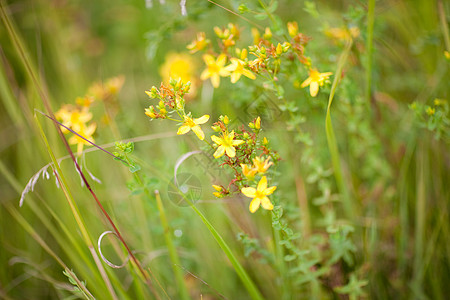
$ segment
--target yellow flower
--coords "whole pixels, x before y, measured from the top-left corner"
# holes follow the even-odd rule
[[[288,22],[287,24],[288,32],[291,37],[295,37],[298,33],[298,23],[294,21],[295,22]]]
[[[303,88],[307,86],[310,86],[310,93],[312,97],[314,97],[318,94],[319,88],[319,86],[323,86],[323,85],[325,81],[333,73],[329,72],[324,73],[320,73],[315,69],[310,69],[310,76],[301,84],[301,88]]]
[[[175,53],[173,52],[166,55],[165,61],[163,65],[159,68],[159,73],[162,78],[164,83],[168,84],[172,78],[177,80],[181,78],[181,82],[185,83],[189,81],[191,84],[188,96],[195,96],[197,89],[197,80],[195,74],[196,64],[192,56],[185,53]]]
[[[444,51],[444,55],[447,60],[450,60],[450,52],[448,51]]]
[[[255,127],[256,129],[260,129],[261,125],[261,118],[258,116],[255,122]]]
[[[200,32],[198,33],[197,34],[197,38],[187,46],[187,49],[189,49],[191,54],[196,53],[196,52],[204,49],[210,42],[207,38],[206,40],[206,36],[204,32]]]
[[[94,133],[96,129],[96,125],[97,124],[93,123],[88,126],[84,125],[86,124],[81,124],[81,126],[77,128],[73,128],[73,130],[86,139],[92,142],[94,142],[94,138],[92,136]],[[74,135],[68,140],[69,144],[77,144],[77,155],[81,155],[83,148],[84,145],[91,145],[87,141],[76,135]]]
[[[205,135],[204,134],[204,133],[199,125],[202,124],[206,123],[209,119],[209,115],[203,115],[202,117],[198,118],[191,118],[185,115],[184,118],[184,122],[179,128],[177,133],[178,135],[182,135],[188,133],[192,128],[192,130],[197,136],[200,140],[204,140]]]
[[[238,81],[242,74],[243,75],[253,80],[257,78],[256,77],[251,71],[244,68],[245,64],[245,62],[236,58],[231,58],[231,64],[224,68],[228,71],[231,72],[231,82],[234,83]]]
[[[223,196],[222,192],[221,194],[222,188],[223,187],[216,185],[212,185],[212,187],[217,191],[212,194],[218,198],[222,198]]]
[[[331,38],[332,38],[338,41],[346,41],[351,40],[358,37],[360,35],[360,31],[358,27],[352,27],[350,28],[332,28],[325,30],[325,34]]]
[[[121,89],[124,83],[125,79],[126,78],[122,75],[114,77],[108,79],[105,84],[105,88],[108,93],[112,95],[114,95],[118,93]]]
[[[234,130],[230,133],[226,132],[221,134],[221,137],[214,136],[211,136],[212,141],[213,141],[219,146],[218,148],[213,155],[216,159],[224,155],[224,153],[231,158],[235,157],[235,146],[237,146],[242,144],[245,142],[242,140],[234,140]]]
[[[269,162],[269,161],[271,157],[269,156],[268,158],[264,160],[263,157],[257,157],[252,160],[253,162],[254,168],[256,172],[261,173],[261,174],[266,172],[273,163],[274,162]]]
[[[92,119],[92,113],[90,113],[87,107],[83,107],[81,110],[78,108],[71,105],[63,105],[61,109],[55,113],[55,117],[60,120],[63,125],[77,131],[83,126],[85,126],[85,123]],[[63,133],[68,133],[68,129],[62,128]]]
[[[257,172],[258,171],[254,169],[249,167],[249,166],[245,164],[241,164],[242,171],[243,175],[249,179],[253,179]]]
[[[264,175],[259,182],[257,188],[249,187],[241,188],[241,192],[246,196],[253,199],[250,204],[249,209],[252,214],[258,209],[260,205],[267,210],[273,210],[273,205],[267,196],[272,194],[276,190],[277,186],[267,187],[267,179]]]
[[[211,81],[214,88],[218,88],[220,83],[220,76],[225,77],[229,75],[229,73],[224,67],[227,58],[225,54],[221,54],[217,57],[216,61],[213,56],[208,54],[203,55],[203,59],[207,67],[201,74],[201,79],[204,80],[211,78]]]

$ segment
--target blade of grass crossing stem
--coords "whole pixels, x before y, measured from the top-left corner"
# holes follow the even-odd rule
[[[347,44],[339,59],[337,68],[332,85],[328,103],[325,126],[328,145],[331,156],[334,173],[338,188],[340,193],[343,198],[343,204],[344,210],[346,217],[350,219],[354,213],[354,209],[351,202],[350,195],[348,188],[344,181],[340,160],[339,152],[335,135],[333,128],[331,117],[331,106],[341,75],[343,67],[345,64],[352,45],[351,39]]]
[[[155,195],[161,223],[163,229],[165,240],[169,253],[170,259],[172,263],[173,273],[174,271],[176,281],[178,286],[181,299],[186,300],[190,299],[188,291],[184,281],[183,275],[180,267],[180,260],[172,240],[169,225],[166,217],[164,208],[159,191],[155,191]]]
[[[83,219],[79,212],[79,210],[68,187],[67,183],[63,174],[55,157],[40,123],[36,115],[35,114],[35,119],[44,142],[47,150],[50,156],[53,163],[53,166],[57,174],[57,177],[61,187],[68,202],[73,215],[75,219],[80,230],[84,240],[91,253],[99,271],[103,279],[103,281],[110,294],[113,299],[118,299],[116,294],[112,286],[108,276],[102,264],[94,247],[91,239],[85,226],[84,220]]]
[[[213,226],[203,214],[198,210],[196,206],[191,205],[192,208],[202,220],[203,222],[212,234],[219,245],[224,252],[227,256],[244,285],[249,293],[250,297],[254,300],[262,300],[264,299],[259,291],[255,285],[242,266],[236,258],[229,247],[221,236]]]

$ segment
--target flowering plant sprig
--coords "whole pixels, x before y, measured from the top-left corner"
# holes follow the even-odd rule
[[[175,80],[171,78],[169,86],[161,84],[159,89],[154,86],[146,92],[149,97],[160,101],[156,107],[151,106],[145,110],[145,114],[152,119],[167,119],[178,122],[180,126],[177,131],[178,135],[185,134],[192,130],[200,140],[205,141],[214,151],[213,157],[218,161],[219,165],[223,167],[227,166],[233,173],[233,178],[227,185],[212,185],[215,190],[214,195],[219,198],[234,194],[243,194],[253,198],[250,207],[250,212],[255,212],[260,205],[266,209],[272,209],[273,205],[267,197],[276,189],[272,187],[267,189],[267,176],[270,176],[269,168],[280,160],[279,155],[269,147],[269,143],[266,137],[260,135],[261,129],[261,118],[258,117],[248,124],[249,130],[242,125],[235,129],[230,128],[230,119],[226,116],[220,116],[217,122],[213,124],[212,129],[216,133],[206,138],[201,126],[209,120],[209,115],[204,115],[199,118],[193,118],[191,112],[186,113],[184,97],[189,90],[190,83],[183,83],[181,79]],[[257,186],[254,193],[250,192]]]
[[[218,88],[220,84],[220,77],[231,77],[231,83],[235,83],[240,79],[242,75],[253,80],[256,79],[256,74],[271,78],[271,80],[278,81],[276,76],[281,70],[282,61],[292,62],[297,58],[300,63],[304,66],[310,76],[300,81],[294,81],[294,87],[301,88],[310,87],[310,95],[315,98],[319,91],[319,87],[329,83],[328,78],[333,74],[330,72],[321,73],[312,64],[310,58],[305,55],[305,48],[310,40],[310,38],[299,31],[297,22],[288,22],[286,38],[289,35],[289,39],[278,41],[272,33],[270,27],[265,28],[264,32],[261,34],[258,29],[252,27],[251,31],[253,38],[253,45],[249,45],[243,48],[238,48],[237,45],[241,35],[240,30],[237,25],[231,23],[225,28],[214,27],[214,31],[219,40],[218,45],[219,51],[217,55],[210,40],[206,39],[206,35],[202,32],[197,35],[197,39],[186,47],[193,53],[200,51],[205,51],[203,59],[207,67],[203,72],[201,76],[202,81],[210,78],[214,88]],[[249,54],[253,56],[250,58],[246,57]],[[230,65],[225,65],[229,61]]]
[[[154,86],[148,91],[144,91],[150,98],[159,100],[158,104],[156,108],[152,105],[145,109],[145,114],[152,119],[168,119],[179,123],[180,126],[177,132],[178,135],[182,135],[187,133],[192,130],[200,140],[204,140],[205,136],[200,126],[209,120],[209,115],[204,115],[199,118],[193,118],[191,112],[186,113],[185,108],[185,101],[184,97],[189,91],[191,85],[190,81],[184,84],[180,78],[177,80],[171,78],[168,87],[162,82],[159,89]],[[178,115],[179,119],[176,119]]]

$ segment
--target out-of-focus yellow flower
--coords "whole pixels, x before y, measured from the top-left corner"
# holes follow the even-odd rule
[[[270,142],[268,140],[265,136],[263,139],[263,144],[266,145]]]
[[[234,140],[234,131],[233,131],[229,133],[227,132],[223,133],[222,132],[221,137],[214,136],[216,135],[211,136],[212,141],[216,143],[219,146],[213,155],[215,158],[219,158],[225,154],[231,158],[235,157],[236,152],[235,151],[235,146],[239,146],[245,142],[242,140]]]
[[[209,115],[203,115],[202,117],[198,118],[191,118],[185,115],[184,118],[184,123],[180,126],[178,130],[177,135],[182,135],[188,133],[192,128],[192,130],[200,140],[204,140],[204,136],[205,137],[204,133],[199,125],[206,123],[209,119]]]
[[[450,52],[448,51],[444,51],[444,55],[447,60],[450,60]]]
[[[206,48],[206,47],[210,42],[210,40],[205,38],[207,37],[206,36],[204,32],[198,32],[197,35],[196,39],[187,46],[187,49],[189,49],[191,54],[195,53],[198,51],[200,51]]]
[[[249,70],[244,68],[245,64],[245,62],[236,58],[231,58],[231,64],[224,68],[229,72],[231,72],[230,79],[231,77],[231,82],[234,83],[238,81],[242,75],[254,80],[257,77]]]
[[[436,110],[434,109],[436,108],[427,107],[426,109],[426,113],[430,116],[434,115]]]
[[[76,104],[80,106],[86,107],[90,107],[90,106],[95,100],[95,98],[91,96],[87,95],[83,97],[77,97],[76,100]]]
[[[346,41],[357,38],[360,34],[360,31],[358,27],[353,27],[349,28],[332,28],[325,30],[325,34],[329,37],[336,40],[341,41]]]
[[[114,95],[118,93],[121,89],[124,83],[125,79],[126,78],[122,75],[114,77],[108,79],[105,84],[105,88],[106,92],[112,95]]]
[[[229,75],[229,73],[224,66],[226,62],[227,58],[225,54],[221,54],[217,57],[217,61],[212,55],[206,54],[202,56],[207,68],[201,73],[201,79],[204,80],[211,78],[211,82],[214,88],[218,88],[220,84],[220,76],[225,77]]]
[[[249,209],[252,214],[262,205],[263,208],[267,210],[273,210],[273,205],[267,196],[272,194],[276,190],[277,186],[267,187],[267,179],[264,175],[259,182],[257,188],[249,187],[241,188],[241,192],[246,196],[253,199],[250,204]]]
[[[124,84],[125,78],[122,74],[119,76],[113,77],[106,80],[104,84],[101,82],[96,82],[89,87],[86,97],[90,97],[96,100],[105,100],[110,96],[118,94]]]
[[[92,119],[92,114],[87,107],[79,108],[69,104],[61,106],[63,107],[55,113],[55,117],[60,120],[63,125],[72,129],[77,132],[81,127],[85,126],[85,122],[86,123]],[[69,131],[63,127],[62,130],[65,134]]]
[[[194,58],[186,53],[175,53],[173,52],[166,55],[164,64],[160,67],[159,72],[162,78],[164,83],[168,84],[171,78],[176,79],[181,79],[182,82],[191,82],[190,91],[190,95],[195,95],[197,88],[197,81],[195,75],[196,68],[196,64]]]
[[[84,124],[76,129],[74,128],[73,128],[77,133],[85,138],[85,139],[82,138],[77,135],[73,135],[69,140],[69,144],[76,144],[77,146],[77,155],[81,155],[83,148],[84,145],[89,145],[91,144],[85,140],[88,140],[92,142],[95,142],[93,136],[92,136],[94,133],[96,129],[96,125],[97,124],[93,123],[88,126]]]
[[[241,164],[242,172],[244,176],[251,180],[253,179],[257,172],[258,171],[254,169],[249,167],[247,164]]]
[[[273,37],[271,36],[273,36],[270,28],[268,27],[266,27],[263,36],[264,39],[269,39]]]
[[[294,21],[295,22],[288,22],[287,24],[288,32],[291,37],[295,37],[298,33],[298,23]]]
[[[332,72],[320,73],[315,69],[310,69],[310,76],[301,84],[301,88],[305,87],[310,86],[310,93],[312,97],[316,97],[318,93],[319,89],[319,86],[323,86],[326,79],[327,81],[328,77],[332,75]]]
[[[263,174],[263,173],[267,172],[267,171],[272,164],[273,166],[273,162],[269,162],[269,161],[271,157],[269,156],[265,161],[263,157],[256,157],[251,161],[253,161],[254,169],[255,169],[257,173]]]
[[[64,105],[60,110],[55,113],[55,117],[60,120],[63,125],[71,129],[79,134],[89,141],[94,142],[93,135],[96,129],[96,124],[94,123],[87,125],[86,123],[92,119],[92,113],[90,113],[87,107],[80,108],[70,105]],[[73,135],[69,140],[69,144],[77,144],[77,152],[79,156],[83,149],[83,145],[90,145],[87,141],[76,135]],[[62,130],[64,133],[68,133],[70,131],[63,127]]]
[[[261,37],[259,32],[258,29],[253,27],[251,30],[251,34],[252,34],[254,41],[253,39],[253,44],[256,45],[258,45]]]

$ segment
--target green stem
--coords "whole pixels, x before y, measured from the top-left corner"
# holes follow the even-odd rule
[[[335,135],[333,128],[331,117],[331,105],[339,82],[341,77],[343,67],[346,61],[352,45],[352,40],[349,40],[339,60],[337,68],[330,93],[326,116],[326,123],[325,121],[327,141],[330,153],[336,181],[339,191],[343,198],[343,204],[346,217],[349,218],[354,215],[354,211],[352,205],[349,191],[347,186],[344,181],[343,172],[341,166],[339,152]]]
[[[227,256],[234,268],[250,295],[253,300],[262,300],[264,299],[259,291],[255,285],[242,266],[233,254],[231,250],[221,236],[203,214],[193,205],[191,205],[192,208],[202,220],[203,222],[212,234],[219,245],[224,252]],[[188,199],[185,200],[189,201]]]
[[[165,240],[169,253],[170,258],[172,263],[172,267],[179,290],[180,294],[180,298],[186,300],[190,299],[190,298],[184,279],[182,271],[180,267],[181,266],[179,258],[171,236],[170,229],[166,216],[164,208],[159,191],[155,190],[155,195],[161,223],[162,224]]]
[[[284,253],[283,248],[281,244],[281,233],[279,229],[275,229],[272,225],[272,228],[275,244],[276,259],[281,278],[282,282],[282,299],[290,299],[291,295],[290,283],[289,282],[286,269],[287,271],[286,265],[284,259]],[[274,217],[274,213],[272,213],[272,221]]]
[[[373,40],[374,20],[375,0],[369,0],[368,6],[367,25],[367,38],[366,42],[367,52],[366,78],[366,92],[365,90],[366,104],[369,106],[371,102],[371,98],[372,90],[371,91],[372,83],[372,78],[373,56]]]
[[[450,36],[446,19],[446,15],[444,6],[442,0],[438,0],[438,12],[443,34],[445,44],[447,52],[448,51],[450,51]]]

